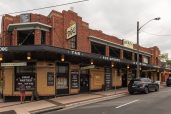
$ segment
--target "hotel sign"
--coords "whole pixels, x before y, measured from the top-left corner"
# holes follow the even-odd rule
[[[76,24],[71,25],[68,29],[67,27],[67,39],[69,39],[74,36],[76,35]]]
[[[123,46],[125,46],[125,47],[133,49],[133,42],[132,42],[128,40],[123,39]]]

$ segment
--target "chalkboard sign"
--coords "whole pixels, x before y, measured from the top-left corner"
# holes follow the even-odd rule
[[[110,90],[112,87],[112,69],[109,67],[104,67],[105,73],[105,90]]]
[[[26,87],[26,91],[31,91],[35,89],[35,74],[33,73],[28,74],[30,73],[27,74],[21,73],[20,74],[16,74],[15,77],[15,90],[18,91],[20,90],[20,86],[23,82],[25,86]]]
[[[54,73],[52,72],[47,72],[47,86],[54,86]]]
[[[72,89],[76,89],[79,88],[79,72],[77,71],[71,71],[71,87]]]

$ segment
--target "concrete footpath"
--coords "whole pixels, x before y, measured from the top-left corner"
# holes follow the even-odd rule
[[[34,102],[27,101],[23,104],[20,104],[20,102],[4,102],[6,103],[0,102],[0,114],[36,114],[49,111],[62,109],[65,108],[65,109],[70,108],[76,107],[98,102],[106,100],[108,100],[112,99],[117,98],[128,95],[128,91],[127,88],[120,88],[122,89],[117,89],[115,92],[114,90],[97,92],[93,92],[82,94],[73,95],[67,96],[58,97],[50,99],[37,101],[32,101]],[[162,89],[165,86],[161,86]]]

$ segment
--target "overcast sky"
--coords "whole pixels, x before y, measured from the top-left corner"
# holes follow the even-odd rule
[[[42,10],[31,12],[32,13],[39,13],[44,15],[48,15],[52,9],[59,11],[66,10],[70,9],[70,7],[74,7],[74,11],[78,13],[78,15],[82,17],[84,21],[89,23],[90,28],[94,29],[101,30],[106,34],[113,35],[121,39],[126,39],[136,43],[136,26],[138,20],[140,22],[140,26],[152,19],[156,17],[161,17],[161,20],[157,21],[152,21],[142,28],[140,35],[140,45],[147,47],[158,46],[162,53],[169,53],[169,58],[171,58],[171,0],[90,0],[85,2],[79,3],[72,5],[63,6]],[[0,0],[0,14],[10,13],[13,12],[43,7],[73,2],[79,0]]]

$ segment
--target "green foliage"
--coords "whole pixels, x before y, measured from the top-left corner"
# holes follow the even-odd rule
[[[168,65],[171,64],[171,60],[166,60],[166,62]]]

